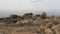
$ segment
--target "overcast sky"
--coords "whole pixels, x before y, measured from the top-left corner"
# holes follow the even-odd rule
[[[21,14],[26,12],[32,12],[33,11],[33,12],[35,11],[35,12],[38,11],[38,14],[39,12],[46,11],[48,12],[49,10],[55,10],[56,9],[56,10],[60,10],[60,0],[0,0],[0,16],[5,16],[5,15],[8,15],[12,13],[20,14],[21,13]],[[28,10],[28,11],[25,11],[25,10]],[[57,13],[59,13],[59,11]],[[24,12],[25,11],[25,12]],[[56,13],[56,12],[55,13]]]

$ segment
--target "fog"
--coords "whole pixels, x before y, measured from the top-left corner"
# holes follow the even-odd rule
[[[60,16],[60,10],[52,10],[42,11],[34,10],[36,11],[28,10],[22,10],[24,11],[18,10],[0,10],[0,17],[6,17],[13,14],[17,14],[17,15],[21,16],[26,13],[33,13],[34,15],[37,14],[41,14],[43,12],[47,12],[45,13],[49,16],[55,15],[56,16]]]
[[[22,14],[30,12],[31,14],[31,12],[35,14],[39,14],[45,11],[47,14],[47,15],[51,16],[49,15],[53,15],[60,16],[60,0],[0,0],[0,17],[5,17],[10,15],[11,14],[24,15]]]

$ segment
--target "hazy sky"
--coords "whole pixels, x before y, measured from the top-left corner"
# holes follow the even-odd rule
[[[60,0],[0,0],[0,10],[42,10],[55,9],[60,9],[59,5],[60,7]]]
[[[36,11],[34,12],[39,11],[45,11],[49,10],[54,9],[60,10],[60,0],[0,0],[0,16],[3,16],[13,13],[17,13],[15,14],[19,13],[17,14],[24,12],[24,9],[25,10],[31,10],[29,12]],[[16,11],[16,10],[20,10],[21,11]],[[25,11],[26,12],[27,12],[29,11]],[[59,14],[59,11],[58,12]],[[3,14],[4,15],[2,15],[2,14]]]

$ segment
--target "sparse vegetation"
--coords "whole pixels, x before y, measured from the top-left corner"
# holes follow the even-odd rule
[[[9,32],[12,33],[13,32],[14,34],[19,33],[19,34],[24,33],[25,34],[25,32],[28,32],[28,34],[32,33],[32,34],[46,34],[46,33],[50,33],[53,32],[53,34],[56,34],[56,31],[55,30],[52,30],[52,27],[58,25],[59,23],[58,19],[55,19],[56,17],[52,16],[52,17],[49,17],[49,16],[47,17],[47,14],[44,12],[41,15],[35,15],[35,16],[33,16],[33,13],[27,13],[23,15],[22,17],[17,15],[11,15],[9,17],[6,17],[6,18],[0,18],[0,27],[4,27],[4,28],[0,28],[1,30],[0,31],[1,33],[0,34],[8,34],[7,32]],[[48,30],[49,32],[46,32],[46,29],[50,29],[50,30]],[[2,25],[2,24],[5,24],[5,25]],[[6,28],[7,28],[7,29]],[[50,30],[51,30],[51,31]],[[3,31],[3,32],[2,32]],[[14,31],[14,32],[13,31]]]

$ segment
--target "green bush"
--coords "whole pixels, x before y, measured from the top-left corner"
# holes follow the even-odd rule
[[[21,16],[15,15],[10,15],[10,18],[14,19],[19,18],[21,18]]]
[[[27,13],[23,15],[22,18],[32,18],[33,14],[34,13]]]
[[[45,12],[44,11],[41,15],[41,17],[42,19],[46,19],[47,16]]]

